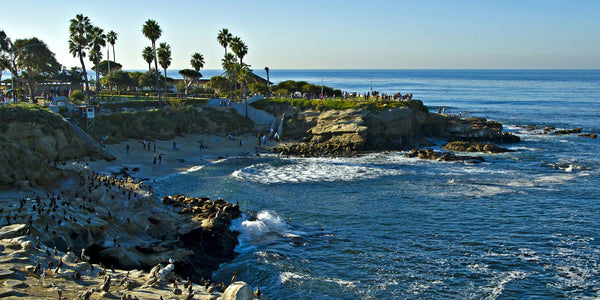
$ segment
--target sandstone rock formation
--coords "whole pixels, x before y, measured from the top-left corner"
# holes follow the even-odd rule
[[[452,141],[460,141],[507,143],[518,142],[520,137],[502,131],[502,124],[480,118],[460,119],[424,111],[406,106],[373,112],[365,109],[331,110],[319,113],[313,111],[295,112],[285,128],[286,136],[290,136],[288,130],[297,135],[301,128],[306,131],[303,136],[293,136],[300,142],[273,149],[283,155],[310,156],[349,156],[366,151],[381,151],[400,150],[416,145],[423,137],[440,138]],[[488,146],[485,151],[499,151]]]

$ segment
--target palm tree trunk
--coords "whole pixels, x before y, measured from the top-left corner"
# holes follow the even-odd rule
[[[165,77],[164,90],[165,95],[166,97],[167,89],[167,82],[166,77],[167,79],[166,75],[167,76],[166,70],[167,70],[165,67],[164,72],[164,79]]]
[[[152,41],[153,52],[154,54],[154,59],[155,69],[157,73],[156,76],[156,85],[158,93],[159,101],[159,106],[162,106],[161,101],[161,97],[159,81],[158,65],[157,60],[157,56],[155,44],[155,41]]]
[[[110,52],[108,46],[107,49],[107,56],[108,70],[108,74],[110,74],[110,54],[109,56]]]
[[[96,77],[95,90],[95,94],[98,95],[99,91],[99,62],[97,57],[96,62]]]
[[[88,99],[89,101],[89,84],[87,76],[87,70],[86,70],[81,47],[79,47],[79,56],[83,71],[83,73],[85,84],[85,95]]]
[[[117,63],[116,62],[115,51],[114,44],[112,45],[113,51],[113,62]]]

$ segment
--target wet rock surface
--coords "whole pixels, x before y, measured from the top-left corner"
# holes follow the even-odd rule
[[[509,149],[497,146],[493,144],[485,143],[474,142],[462,141],[453,141],[455,142],[450,142],[442,147],[442,149],[453,151],[468,152],[477,152],[492,153],[496,153],[515,152]]]
[[[430,148],[425,149],[413,149],[409,152],[405,153],[405,157],[425,159],[442,161],[451,162],[479,163],[485,161],[483,157],[479,156],[464,156],[456,155],[450,152],[443,152],[435,151]]]

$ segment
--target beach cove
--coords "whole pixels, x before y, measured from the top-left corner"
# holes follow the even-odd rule
[[[594,266],[597,262],[597,233],[591,225],[596,223],[598,208],[594,200],[598,163],[592,149],[597,149],[597,139],[569,135],[545,134],[545,129],[554,126],[556,130],[583,127],[585,132],[597,134],[598,128],[588,116],[598,115],[598,102],[588,101],[586,110],[577,110],[581,100],[578,95],[598,95],[591,85],[569,99],[562,97],[566,109],[539,101],[556,92],[546,85],[555,85],[557,80],[547,82],[529,81],[521,84],[541,93],[532,97],[530,89],[522,91],[548,110],[537,115],[532,113],[530,101],[508,100],[510,105],[495,102],[501,95],[492,94],[482,97],[476,85],[470,87],[464,101],[438,97],[430,102],[467,115],[484,116],[503,123],[505,129],[520,137],[520,142],[503,146],[515,151],[499,154],[479,153],[486,161],[478,164],[451,163],[407,158],[402,151],[365,154],[354,157],[314,158],[280,157],[269,155],[241,155],[239,144],[226,139],[225,134],[176,137],[175,142],[180,144],[180,155],[173,150],[171,140],[157,142],[157,152],[164,153],[165,172],[152,169],[153,151],[144,151],[139,139],[105,146],[118,158],[114,162],[88,161],[88,169],[118,173],[122,167],[140,168],[135,178],[149,178],[142,183],[158,196],[180,194],[213,200],[222,198],[231,203],[239,203],[241,212],[249,210],[258,212],[254,218],[243,217],[232,223],[232,229],[240,232],[237,258],[219,268],[212,277],[215,282],[228,282],[234,270],[238,277],[274,297],[307,299],[316,295],[322,299],[450,297],[516,297],[520,295],[561,296],[595,295],[598,290]],[[520,85],[518,78],[508,82],[489,80],[488,85]],[[216,144],[200,151],[198,140],[213,140]],[[441,143],[431,140],[433,150],[441,152]],[[126,153],[127,143],[135,156],[132,160]],[[230,147],[219,151],[219,141]],[[586,81],[577,81],[573,85],[586,86]],[[255,143],[257,138],[250,134],[247,138]]]

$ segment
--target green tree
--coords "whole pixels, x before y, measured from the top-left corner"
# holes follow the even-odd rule
[[[15,41],[14,45],[16,56],[17,67],[22,70],[22,75],[25,79],[26,84],[28,88],[29,96],[34,100],[34,93],[38,83],[42,82],[46,79],[58,75],[62,67],[55,58],[55,54],[50,50],[44,42],[34,37],[29,39],[20,39]]]
[[[198,71],[203,67],[205,62],[202,54],[198,53],[194,53],[191,58],[190,63],[194,70],[190,69],[185,69],[178,71],[182,76],[184,80],[185,90],[185,94],[187,95],[189,91],[189,87],[196,81],[200,79],[203,75]],[[178,90],[182,90],[179,87]]]
[[[165,80],[167,77],[166,75],[167,69],[170,65],[172,60],[172,55],[170,47],[171,46],[164,42],[162,43],[161,43],[158,49],[158,58],[160,66],[164,69],[164,74]],[[165,81],[164,89],[165,95],[167,92],[167,88],[166,79]]]
[[[143,25],[142,32],[145,37],[151,41],[152,45],[153,55],[154,57],[155,69],[158,70],[158,60],[157,55],[156,42],[163,32],[158,24],[155,20],[150,19]],[[156,82],[157,90],[159,86],[158,75],[156,78]],[[160,92],[159,94],[159,103],[160,101]]]
[[[148,70],[150,73],[151,69],[151,64],[154,59],[154,53],[152,47],[148,46],[147,46],[143,49],[142,54],[142,56],[144,60],[148,63],[149,70]]]
[[[79,14],[75,16],[75,18],[70,20],[69,33],[70,31],[69,48],[69,52],[75,57],[79,57],[80,61],[83,71],[85,86],[86,96],[89,92],[89,84],[87,76],[87,72],[85,67],[84,58],[86,55],[86,48],[89,42],[88,36],[92,30],[93,26],[91,24],[90,19],[86,16],[81,15],[83,14]]]
[[[101,79],[101,84],[108,86],[115,86],[119,95],[121,94],[121,90],[126,87],[134,84],[133,79],[129,76],[128,72],[126,72],[119,70],[113,70],[111,73]]]
[[[140,77],[143,76],[144,73],[137,71],[133,72],[129,72],[128,74],[132,81],[131,84],[135,91],[138,91],[140,87]]]
[[[108,43],[111,44],[113,52],[113,62],[116,63],[115,56],[115,48],[114,46],[116,42],[118,34],[112,30],[107,33],[106,38]],[[108,69],[108,73],[112,72],[111,71],[110,58],[109,53],[109,49],[107,46],[107,53]]]
[[[98,70],[95,65],[92,69],[93,70],[98,72],[103,76],[109,75],[110,72],[120,70],[122,69],[122,65],[118,63],[112,62],[109,60],[102,60],[98,65]],[[109,66],[110,64],[110,68],[109,70]]]
[[[212,77],[211,78],[207,84],[207,86],[213,89],[218,93],[221,93],[228,90],[228,79],[222,76],[217,75]]]
[[[200,78],[203,77],[201,73],[195,70],[191,69],[183,69],[179,71],[179,74],[182,75],[184,83],[183,82],[186,96],[188,94],[188,90],[191,85]],[[178,88],[178,90],[182,90],[179,87]]]
[[[13,53],[9,52],[12,50],[12,44],[9,37],[6,34],[3,30],[0,30],[0,82],[2,77],[2,72],[5,70],[10,70],[10,64],[11,58],[8,57]]]
[[[79,103],[84,101],[85,97],[84,93],[80,90],[75,90],[73,91],[72,91],[70,96],[70,100],[74,102],[79,102]]]
[[[106,35],[101,28],[97,27],[93,27],[89,35],[90,59],[95,65],[95,69],[99,70],[98,64],[102,58],[102,54],[101,49],[102,47],[106,46]],[[99,72],[95,72],[96,74],[96,82],[95,80],[96,85],[95,90],[97,94],[100,91]]]
[[[57,76],[56,78],[63,82],[68,82],[73,86],[77,87],[81,86],[84,83],[83,78],[83,72],[81,68],[79,67],[71,67],[71,69],[67,70],[68,69],[63,69]]]

